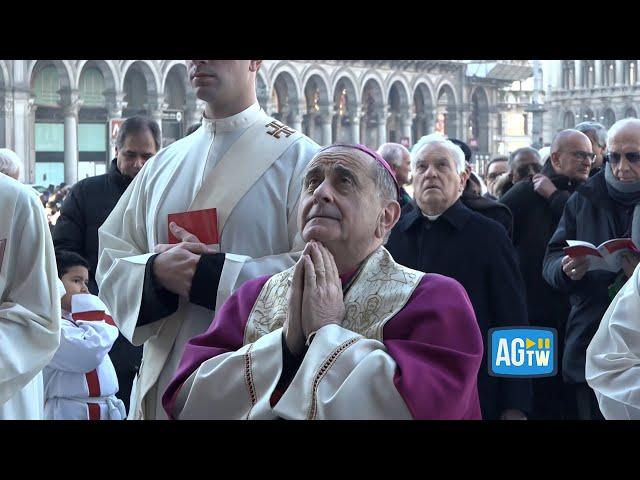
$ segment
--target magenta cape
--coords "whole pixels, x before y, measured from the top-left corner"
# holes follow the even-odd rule
[[[483,355],[483,343],[472,306],[465,290],[456,280],[436,274],[426,274],[411,296],[408,304],[386,323],[383,332],[383,342],[397,366],[394,383],[405,402],[414,419],[481,419],[476,379]],[[269,276],[264,276],[247,282],[227,300],[206,332],[191,339],[186,345],[178,369],[163,396],[163,406],[171,419],[176,397],[184,381],[205,361],[218,355],[240,349],[243,345],[244,330],[253,305]]]

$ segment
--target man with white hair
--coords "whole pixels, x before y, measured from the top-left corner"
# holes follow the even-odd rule
[[[222,306],[207,333],[189,340],[177,372],[162,400],[169,417],[182,419],[480,419],[476,377],[482,355],[482,342],[469,299],[458,281],[438,275],[421,273],[397,264],[382,245],[399,216],[398,189],[391,168],[379,154],[361,145],[333,145],[318,152],[305,171],[297,221],[306,247],[295,266],[275,275],[262,276],[246,283]]]
[[[523,281],[517,263],[516,252],[503,227],[498,223],[466,207],[460,199],[467,175],[463,150],[440,135],[430,135],[420,139],[411,152],[414,198],[410,208],[405,208],[402,217],[392,231],[387,247],[398,263],[417,270],[449,276],[459,281],[469,294],[484,341],[490,328],[528,325]],[[531,384],[529,380],[519,380],[490,377],[486,368],[481,368],[477,379],[483,419],[523,419],[529,414],[531,398]],[[487,365],[486,346],[483,365]]]
[[[22,163],[20,159],[16,153],[9,149],[5,148],[0,148],[0,173],[4,174],[16,180],[19,180],[20,174],[22,167]]]
[[[631,277],[640,257],[629,252],[623,257],[622,268],[616,272],[605,270],[589,270],[588,256],[570,257],[563,252],[568,240],[581,240],[597,245],[614,238],[632,238],[636,245],[640,245],[640,129],[640,120],[628,118],[616,122],[608,132],[608,159],[601,171],[587,180],[567,201],[563,215],[554,234],[549,243],[544,260],[543,274],[547,282],[554,288],[569,295],[571,308],[566,327],[565,349],[562,362],[563,378],[575,401],[578,419],[602,419],[601,409],[607,418],[617,418],[619,412],[624,411],[624,404],[635,404],[633,386],[629,379],[629,359],[635,355],[634,332],[637,328],[638,311],[631,309],[628,317],[610,314],[625,309],[626,301],[613,306],[607,315],[603,318],[613,299],[625,282]],[[586,351],[593,338],[594,344]],[[596,396],[590,386],[599,394]]]
[[[401,190],[400,205],[402,208],[411,201],[411,197],[403,186],[409,183],[410,165],[410,154],[408,149],[404,145],[390,142],[381,145],[377,151],[394,170],[396,178]]]

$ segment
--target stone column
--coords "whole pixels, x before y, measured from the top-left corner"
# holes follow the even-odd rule
[[[412,119],[413,115],[412,114],[411,109],[408,109],[402,117],[401,120],[402,133],[402,137],[408,137],[410,146],[413,142],[412,135]]]
[[[0,122],[0,128],[2,129],[0,132],[0,146],[13,149],[11,132],[12,134],[11,124],[13,109],[13,103],[10,97],[11,92],[5,91],[1,97],[2,101],[0,104],[0,114],[2,117],[2,122]],[[20,174],[22,177],[22,172]]]
[[[293,119],[291,127],[294,130],[302,132],[302,115],[297,112],[293,114]]]
[[[595,60],[594,64],[595,74],[595,87],[599,87],[603,86],[602,69],[602,61],[600,60]]]
[[[77,90],[60,91],[61,99],[61,105],[63,109],[64,117],[64,180],[67,185],[72,185],[77,182],[79,154],[78,153],[78,113],[82,103]]]
[[[316,113],[308,113],[307,116],[308,133],[308,137],[315,141],[315,125]]]
[[[625,84],[624,71],[624,61],[622,60],[616,60],[615,63],[615,85],[617,86],[621,86]]]
[[[583,88],[583,61],[581,60],[576,60],[574,61],[574,65],[576,88],[579,88],[577,89]]]
[[[381,145],[387,142],[387,124],[388,114],[385,104],[378,109],[377,115],[377,140],[378,144],[374,146],[371,145],[368,147],[377,149]]]
[[[34,137],[35,126],[32,120],[32,105],[35,112],[35,107],[28,91],[20,90],[14,90],[13,114],[14,124],[13,135],[13,149],[23,162],[25,172],[24,179],[29,181],[29,183],[34,183],[35,179],[35,154],[31,155],[32,136]]]
[[[156,98],[149,102],[148,107],[149,114],[150,118],[156,122],[160,130],[161,142],[160,148],[164,147],[164,137],[162,129],[162,120],[163,112],[167,109],[169,105],[165,103],[163,95],[158,95]]]
[[[126,107],[128,102],[124,101],[125,94],[122,92],[116,92],[112,91],[105,94],[108,113],[108,127],[109,129],[111,124],[110,120],[122,118],[123,111]],[[116,155],[115,149],[116,143],[116,139],[111,137],[111,131],[108,132],[109,140],[109,157],[106,161],[107,163],[106,167],[109,168],[109,163]]]
[[[327,146],[332,144],[332,126],[331,117],[329,113],[324,113],[321,118],[322,136],[322,145]]]
[[[360,117],[359,112],[355,112],[349,117],[350,129],[351,142],[355,144],[360,144],[360,124],[361,120]]]

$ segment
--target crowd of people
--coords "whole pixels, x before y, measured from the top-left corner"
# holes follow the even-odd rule
[[[9,345],[0,352],[0,418],[93,419],[477,419],[496,420],[640,418],[640,355],[639,294],[640,230],[640,119],[624,119],[608,128],[590,121],[556,133],[551,145],[540,150],[528,146],[489,161],[484,172],[473,172],[473,152],[465,142],[434,132],[408,146],[388,142],[373,150],[363,145],[337,144],[322,146],[264,113],[256,100],[255,83],[260,61],[192,60],[188,75],[198,97],[206,103],[201,124],[182,139],[162,149],[158,123],[144,117],[131,117],[122,124],[108,173],[52,190],[45,200],[9,177],[19,178],[21,163],[11,150],[0,149],[0,197],[3,207],[0,240],[0,330]],[[492,328],[528,326],[557,328],[560,365],[556,377],[515,379],[488,375],[487,336]],[[568,241],[590,242],[596,246],[613,239],[630,239],[632,244],[607,264],[594,262],[587,254],[567,254]],[[205,238],[198,219],[188,227],[177,219],[215,209],[215,237]]]

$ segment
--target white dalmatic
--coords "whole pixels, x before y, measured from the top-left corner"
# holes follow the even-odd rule
[[[142,364],[132,399],[129,418],[167,419],[161,404],[162,394],[175,372],[184,346],[189,339],[205,331],[213,319],[213,311],[180,298],[178,312],[148,325],[137,325],[142,295],[146,263],[157,244],[168,243],[168,214],[207,208],[217,208],[221,249],[226,255],[218,290],[210,292],[219,307],[246,280],[284,270],[294,264],[302,247],[298,232],[296,218],[304,168],[319,148],[314,142],[267,116],[257,103],[240,113],[221,120],[203,120],[203,126],[195,132],[164,149],[146,163],[99,231],[100,248],[96,279],[100,288],[100,297],[111,311],[120,330],[134,345],[145,344]]]
[[[0,419],[43,419],[43,391],[42,370],[49,362],[58,347],[60,331],[60,295],[53,244],[42,204],[33,190],[0,173],[0,402]]]
[[[640,266],[638,266],[631,277],[618,293],[608,308],[586,352],[586,367],[585,374],[587,382],[595,392],[603,416],[607,419],[640,419]]]

